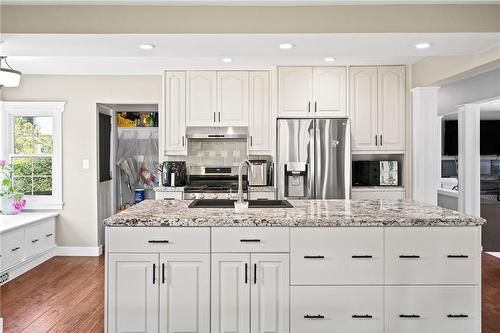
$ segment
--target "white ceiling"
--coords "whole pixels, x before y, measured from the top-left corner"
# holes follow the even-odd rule
[[[361,33],[359,34],[3,34],[0,46],[0,53],[9,56],[9,62],[11,66],[28,74],[158,74],[164,69],[265,68],[278,65],[318,65],[325,64],[323,59],[330,56],[336,58],[335,64],[343,65],[352,64],[411,64],[426,56],[470,55],[479,53],[500,44],[500,33],[375,33]],[[433,47],[423,50],[417,50],[414,45],[422,42],[431,42]],[[140,50],[137,45],[145,43],[157,45],[155,49],[148,51]],[[288,41],[296,46],[290,50],[280,50],[278,44]],[[230,57],[235,60],[227,65],[221,62],[221,57]]]

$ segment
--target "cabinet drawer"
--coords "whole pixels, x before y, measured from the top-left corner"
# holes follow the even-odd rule
[[[385,279],[387,284],[480,284],[480,258],[479,227],[424,227],[406,228],[387,228],[385,232],[385,258],[386,262],[385,269]]]
[[[371,286],[345,286],[341,287],[325,286],[291,286],[291,333],[314,333],[377,332],[382,333],[384,329],[383,308],[383,287]]]
[[[383,284],[383,228],[373,227],[347,227],[345,228],[299,228],[290,230],[291,248],[291,285],[359,284]]]
[[[158,191],[156,192],[155,193],[155,199],[158,200],[183,200],[183,192],[179,191],[174,191],[162,192]]]
[[[480,332],[479,291],[478,286],[394,286],[385,288],[385,299],[386,333],[392,333],[451,333]]]
[[[212,252],[289,252],[289,229],[280,227],[222,227],[222,228],[212,228]]]
[[[25,237],[25,228],[20,228],[5,233],[1,235],[2,259],[2,265],[1,269],[2,271],[20,262],[24,259],[25,251],[25,247],[24,243]]]
[[[275,198],[275,192],[266,192],[256,191],[252,192],[253,191],[249,192],[249,199],[252,200],[274,200]]]
[[[210,229],[206,228],[188,227],[184,228],[176,227],[106,227],[107,241],[106,243],[108,252],[191,252],[206,253],[210,252]]]
[[[54,246],[54,235],[55,227],[53,219],[48,219],[38,223],[32,224],[26,227],[26,257],[38,254],[51,248]]]

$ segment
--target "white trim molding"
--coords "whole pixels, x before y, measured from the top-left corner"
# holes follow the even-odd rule
[[[65,109],[66,102],[62,101],[1,101],[1,108],[0,119],[2,133],[8,133],[0,139],[0,158],[7,159],[12,150],[13,145],[12,140],[12,122],[11,120],[13,116],[51,116],[53,119],[53,131],[52,176],[52,196],[27,196],[27,209],[47,209],[52,210],[57,209],[61,210],[63,206],[62,185],[62,113]]]
[[[458,106],[458,186],[459,190],[458,197],[458,205],[459,211],[471,215],[480,216],[480,108],[479,104],[466,104]]]
[[[91,247],[84,247],[62,246],[58,246],[56,252],[56,256],[100,256],[103,252],[103,247],[104,246],[100,245],[99,246]]]
[[[412,112],[412,129],[411,133],[412,137],[412,197],[414,200],[435,205],[437,204],[437,189],[439,188],[441,163],[441,154],[440,149],[441,145],[440,128],[441,117],[438,116],[438,101],[437,94],[439,87],[418,87],[411,90]]]

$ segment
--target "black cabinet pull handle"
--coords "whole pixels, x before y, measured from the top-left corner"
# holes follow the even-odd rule
[[[35,239],[30,242],[35,243],[39,241],[39,239]]]
[[[170,242],[167,240],[149,240],[148,243],[157,244],[166,244]]]
[[[309,100],[308,105],[308,112],[310,112],[310,109],[311,103]]]
[[[421,257],[418,255],[400,255],[399,258],[410,259],[417,259]]]
[[[156,280],[156,264],[153,263],[153,284],[155,284]]]
[[[324,315],[309,315],[307,314],[303,316],[305,317],[303,318],[308,319],[324,319]]]
[[[54,235],[52,233],[51,232],[50,234],[46,234],[46,237],[50,237]]]
[[[221,122],[221,112],[218,112],[218,121]]]
[[[375,145],[378,146],[378,137],[379,136],[375,135]]]
[[[258,239],[240,239],[240,242],[259,242],[262,240]]]
[[[470,256],[466,255],[447,255],[448,258],[467,258]]]
[[[245,284],[249,283],[248,282],[248,265],[249,264],[245,263]]]
[[[356,259],[360,259],[367,258],[365,259],[372,258],[374,257],[371,255],[352,255],[352,258]]]
[[[450,318],[468,318],[468,315],[464,314],[460,314],[456,315],[452,314],[448,314],[447,317]]]
[[[317,111],[317,101],[314,102],[314,108],[316,114]]]
[[[399,317],[402,318],[420,318],[420,315],[413,314],[409,315],[404,314],[400,314]]]
[[[356,314],[352,315],[352,318],[357,319],[368,319],[373,318],[373,316],[368,314],[363,315],[359,315]]]
[[[254,267],[254,284],[258,283],[257,282],[257,265],[255,262]]]
[[[383,137],[384,136],[380,135],[380,144],[382,147],[383,143]]]
[[[326,258],[322,255],[307,255],[303,257],[306,259],[322,259]]]
[[[162,263],[162,284],[166,283],[165,282],[165,263]]]
[[[216,112],[214,112],[214,115],[213,120],[215,124],[216,121]]]
[[[20,249],[20,247],[16,247],[11,249],[12,252],[16,251]]]

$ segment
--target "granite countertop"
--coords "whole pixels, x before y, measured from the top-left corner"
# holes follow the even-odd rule
[[[274,192],[276,188],[273,186],[248,186],[249,191],[252,192]]]
[[[153,187],[154,191],[159,192],[180,192],[184,191],[184,186],[175,186],[171,187],[165,186],[160,186],[156,187]]]
[[[442,208],[409,200],[296,200],[290,201],[295,208],[252,208],[247,214],[236,214],[232,208],[187,208],[191,201],[187,200],[172,200],[164,201],[146,200],[119,213],[110,217],[104,221],[106,226],[119,226],[198,227],[253,226],[317,227],[368,226],[466,226],[481,225],[485,223],[484,219],[463,214],[455,211]]]

